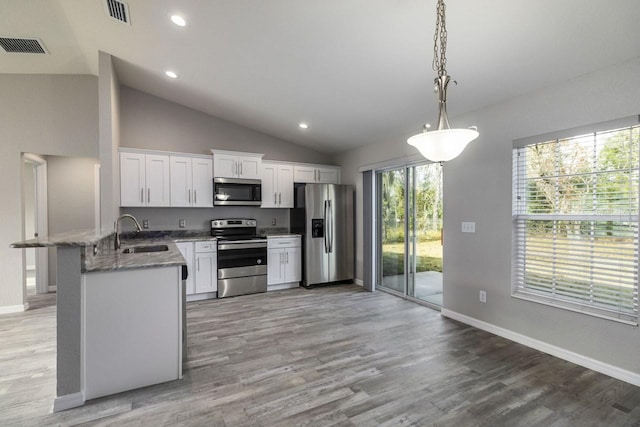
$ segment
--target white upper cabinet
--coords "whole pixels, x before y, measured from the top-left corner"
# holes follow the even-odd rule
[[[336,166],[303,164],[296,164],[294,168],[294,182],[301,183],[315,183],[340,184],[340,168]]]
[[[120,161],[121,201],[121,206],[137,206],[162,207],[170,205],[170,177],[169,155],[146,154],[137,152],[120,152]]]
[[[170,156],[171,198],[171,207],[190,207],[192,204],[192,159],[188,157]]]
[[[120,152],[120,175],[121,197],[120,206],[146,206],[145,200],[145,190],[146,186],[145,173],[145,155],[138,153],[128,153]]]
[[[213,207],[212,159],[208,158],[177,156],[170,156],[171,194],[171,207]]]
[[[213,160],[210,158],[192,158],[193,194],[193,207],[213,207]]]
[[[248,153],[219,150],[211,150],[213,157],[213,171],[215,177],[228,178],[260,179],[261,175],[261,166],[263,154],[255,153]]]
[[[266,208],[293,208],[293,164],[272,162],[262,162],[262,172],[261,176],[262,182],[262,203],[261,207]]]

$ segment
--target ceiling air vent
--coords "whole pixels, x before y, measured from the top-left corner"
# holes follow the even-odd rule
[[[105,6],[108,14],[113,18],[117,20],[122,23],[130,25],[129,9],[127,4],[123,2],[116,0],[105,0],[106,2]]]
[[[0,37],[0,46],[8,53],[17,53],[40,54],[44,54],[48,53],[39,39],[12,37]]]

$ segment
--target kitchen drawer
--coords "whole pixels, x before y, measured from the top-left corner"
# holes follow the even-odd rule
[[[213,252],[217,251],[217,245],[216,241],[196,241],[195,244],[195,252]]]
[[[301,239],[299,235],[298,237],[276,238],[268,238],[267,243],[267,247],[270,249],[276,248],[293,247],[301,247]]]

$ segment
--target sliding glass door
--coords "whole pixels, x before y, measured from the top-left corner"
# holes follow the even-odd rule
[[[377,285],[382,288],[411,298],[415,298],[442,307],[442,218],[442,170],[440,164],[424,164],[420,165],[391,169],[377,172],[377,216],[378,220],[377,241],[377,260],[378,270]]]

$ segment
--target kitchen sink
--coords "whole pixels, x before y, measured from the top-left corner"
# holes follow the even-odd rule
[[[168,245],[146,245],[144,246],[135,246],[126,248],[122,250],[122,253],[142,253],[157,252],[168,251]]]

